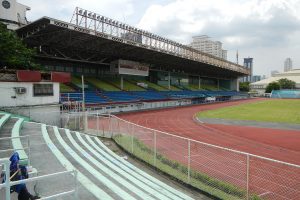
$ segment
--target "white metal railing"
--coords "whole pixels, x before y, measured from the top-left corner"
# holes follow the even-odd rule
[[[8,158],[3,158],[1,159],[0,160],[0,166],[4,166],[5,172],[5,180],[3,184],[0,184],[0,190],[4,188],[5,190],[5,200],[9,200],[11,199],[10,192],[10,187],[16,185],[20,184],[24,184],[32,182],[41,180],[45,180],[56,177],[69,174],[74,176],[74,189],[72,190],[67,191],[55,194],[51,196],[45,197],[40,198],[43,199],[52,199],[65,196],[68,195],[73,195],[73,199],[78,199],[78,193],[77,195],[78,190],[77,177],[77,172],[76,170],[72,171],[65,171],[44,175],[30,178],[17,181],[10,181],[10,172],[9,170],[10,162]]]
[[[300,165],[293,164],[265,157],[223,147],[195,140],[145,127],[125,120],[113,115],[87,114],[86,119],[87,126],[85,132],[99,136],[111,137],[118,136],[127,136],[127,138],[131,138],[125,149],[137,156],[141,156],[135,151],[139,151],[137,144],[135,143],[135,139],[141,142],[149,148],[153,154],[152,159],[146,161],[157,168],[160,155],[166,156],[168,159],[173,160],[187,167],[185,182],[190,183],[194,178],[192,174],[196,171],[206,175],[212,178],[245,190],[244,199],[250,199],[255,195],[260,198],[273,199],[300,199]],[[220,187],[211,181],[212,187]]]

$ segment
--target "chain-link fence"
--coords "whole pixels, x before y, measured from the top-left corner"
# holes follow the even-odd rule
[[[222,199],[291,199],[296,200],[300,199],[300,166],[258,156],[225,148],[166,133],[134,124],[112,115],[88,115],[88,131],[100,136],[112,137],[120,146],[130,153],[162,171],[176,178],[181,181]]]

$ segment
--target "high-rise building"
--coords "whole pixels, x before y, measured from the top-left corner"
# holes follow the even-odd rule
[[[292,62],[291,58],[286,58],[284,62],[284,72],[291,71],[292,69]]]
[[[219,41],[213,41],[206,35],[202,35],[200,36],[194,36],[193,39],[192,44],[191,42],[190,46],[195,49],[215,56],[227,60],[227,50],[222,49],[222,43]]]
[[[247,57],[249,58],[244,58],[244,67],[247,67],[245,68],[250,69],[250,75],[245,77],[244,77],[242,82],[252,82],[253,70],[253,58],[251,58]]]
[[[30,7],[24,5],[19,3],[15,0],[0,0],[0,22],[1,22],[7,25],[7,28],[11,30],[14,30],[18,28],[23,25],[25,25],[28,23],[26,17],[26,13],[29,9],[30,11]]]

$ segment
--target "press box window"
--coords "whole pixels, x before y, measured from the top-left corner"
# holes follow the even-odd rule
[[[54,95],[53,90],[53,84],[34,84],[33,87],[33,96],[52,96]]]

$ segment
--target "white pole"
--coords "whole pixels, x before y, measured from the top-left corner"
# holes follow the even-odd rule
[[[84,75],[82,75],[82,111],[85,112],[85,95],[84,80]]]
[[[10,167],[9,169],[10,161],[7,159],[4,160],[5,171],[6,169],[5,174],[5,184],[6,190],[5,192],[6,196],[6,200],[10,200],[11,199],[10,196]]]
[[[246,182],[247,186],[246,185],[247,189],[247,200],[249,199],[249,166],[250,168],[249,164],[250,166],[249,154],[247,154],[247,184]]]
[[[154,165],[156,168],[156,160],[157,148],[157,144],[156,141],[157,143],[156,138],[156,133],[154,130]]]
[[[78,200],[78,180],[77,182],[78,173],[75,169],[74,171],[74,179],[75,183],[74,181],[75,186],[74,191],[75,189],[74,195],[74,199]]]
[[[190,140],[188,140],[188,183],[190,183]]]
[[[100,133],[99,126],[99,120],[98,109],[97,111],[97,115],[96,120],[97,120],[96,124],[97,134],[99,137],[99,131]]]

